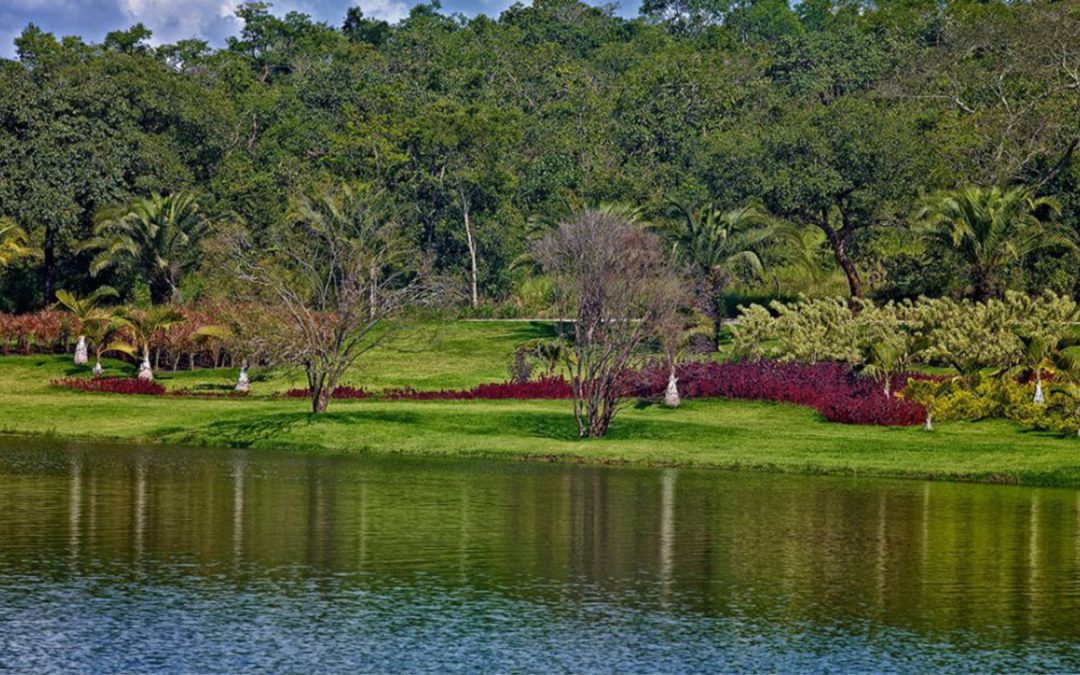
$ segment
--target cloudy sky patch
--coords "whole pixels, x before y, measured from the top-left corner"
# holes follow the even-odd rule
[[[140,21],[153,31],[155,45],[192,37],[208,40],[212,45],[221,46],[228,35],[234,35],[241,25],[233,13],[240,0],[0,0],[0,56],[11,57],[15,54],[13,39],[31,22],[56,35],[79,35],[88,41],[97,42],[109,31],[127,28]],[[280,0],[273,3],[272,11],[279,15],[295,10],[311,15],[314,19],[339,26],[349,6],[359,5],[367,16],[394,22],[400,21],[419,0]],[[514,0],[445,0],[442,11],[473,15],[481,13],[496,16]]]

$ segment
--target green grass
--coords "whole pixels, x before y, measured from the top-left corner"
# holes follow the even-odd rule
[[[337,401],[325,416],[309,416],[306,401],[264,397],[230,400],[95,395],[51,388],[48,380],[86,371],[72,367],[68,357],[0,357],[0,432],[51,435],[62,438],[302,450],[337,453],[392,453],[690,465],[777,471],[915,477],[1080,486],[1080,441],[1020,429],[1009,422],[943,423],[931,434],[912,427],[901,429],[836,425],[824,421],[813,410],[787,405],[712,400],[690,401],[674,411],[658,406],[630,406],[619,414],[608,439],[576,440],[568,401],[430,402]],[[421,388],[464,387],[505,378],[506,361],[515,343],[551,333],[545,324],[500,322],[458,323],[442,326],[424,349],[382,352],[346,381],[373,389],[409,385]],[[199,371],[192,373],[162,373],[160,379],[173,389],[230,384],[235,372]],[[255,382],[256,395],[287,388],[290,378],[280,373],[269,381]],[[113,370],[131,372],[130,366],[110,362]]]

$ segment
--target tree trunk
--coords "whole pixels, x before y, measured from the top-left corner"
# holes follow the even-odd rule
[[[74,355],[74,365],[84,365],[88,363],[88,353],[86,340],[85,336],[80,335],[76,347]]]
[[[328,386],[322,385],[312,392],[312,412],[316,414],[326,412],[332,393],[331,389]]]
[[[378,285],[378,276],[376,266],[372,264],[369,274],[369,317],[372,321],[378,316],[377,307],[378,295],[377,291]]]
[[[1033,399],[1033,402],[1040,405],[1045,403],[1045,399],[1041,379],[1041,373],[1038,368],[1036,372],[1037,383]]]
[[[860,276],[847,251],[847,242],[841,234],[826,224],[823,227],[837,263],[843,271],[848,281],[851,298],[862,298],[864,292]]]
[[[932,414],[928,408],[927,411],[923,427],[924,431],[933,431]]]
[[[43,301],[46,304],[50,304],[54,299],[55,251],[55,235],[54,228],[50,226],[46,226],[45,231],[43,249],[42,277]]]
[[[157,305],[166,304],[172,300],[173,292],[172,286],[167,279],[161,278],[153,278],[149,280],[149,287],[152,305]]]
[[[665,393],[664,402],[665,406],[674,408],[679,406],[681,402],[680,397],[678,392],[676,372],[674,367],[672,367],[669,374],[669,379]]]
[[[476,247],[472,232],[470,214],[469,201],[463,188],[460,191],[461,203],[468,248],[470,257],[471,287],[471,299],[472,307],[478,307],[478,278]]]
[[[154,378],[151,366],[148,352],[144,352],[144,357],[139,367],[138,375],[138,379],[149,381],[153,381]]]

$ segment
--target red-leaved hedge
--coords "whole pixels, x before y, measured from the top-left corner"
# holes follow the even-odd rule
[[[921,423],[926,415],[923,407],[906,399],[885,396],[880,382],[856,374],[849,365],[834,363],[804,364],[762,361],[741,363],[687,363],[678,368],[680,395],[684,398],[721,398],[783,402],[814,407],[828,420],[839,423],[896,426],[909,426]],[[377,396],[387,400],[490,400],[569,399],[572,394],[571,384],[561,377],[546,377],[534,381],[484,384],[465,390],[418,391],[411,388],[387,389]],[[53,381],[53,385],[93,392],[154,395],[166,394],[163,385],[130,378],[108,378],[92,379],[69,378]],[[623,379],[626,396],[649,398],[662,395],[667,383],[667,369],[655,366],[626,373]],[[338,400],[371,398],[376,395],[361,388],[339,386],[332,397]],[[901,373],[893,378],[892,391],[900,391],[913,374]],[[308,398],[307,389],[292,389],[284,394],[290,398]],[[196,392],[180,391],[173,394],[195,396]]]
[[[125,378],[110,377],[106,378],[67,378],[51,381],[54,386],[96,393],[110,393],[136,395],[149,395],[158,396],[166,394],[166,388],[158,383],[134,378]]]
[[[572,391],[569,383],[561,377],[546,377],[522,383],[510,382],[482,384],[470,389],[462,390],[417,390],[410,387],[385,389],[378,397],[388,400],[411,400],[415,401],[432,400],[496,400],[567,399],[571,397]],[[363,389],[343,385],[336,388],[331,398],[338,400],[372,398],[374,394]],[[292,389],[283,394],[289,398],[309,398],[311,393],[306,389]]]
[[[879,382],[859,375],[847,364],[833,363],[804,364],[769,361],[736,363],[687,363],[677,369],[680,395],[686,398],[722,398],[784,402],[814,407],[828,420],[839,423],[908,426],[921,423],[925,417],[925,408],[911,401],[894,397],[887,399]],[[667,370],[654,366],[628,376],[628,391],[630,395],[645,397],[658,395],[667,384]],[[910,372],[894,375],[891,385],[892,392],[900,391],[909,378],[921,376]]]

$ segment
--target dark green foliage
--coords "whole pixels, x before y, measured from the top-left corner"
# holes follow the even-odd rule
[[[419,5],[394,26],[351,8],[336,27],[256,1],[236,8],[244,27],[220,50],[194,39],[155,47],[145,26],[117,26],[99,45],[53,36],[30,24],[16,40],[18,59],[0,61],[0,213],[26,229],[39,255],[0,269],[0,308],[23,311],[42,307],[59,287],[84,293],[101,282],[116,286],[129,301],[138,293],[123,268],[91,280],[86,243],[98,210],[152,195],[192,192],[215,223],[243,223],[254,247],[271,246],[293,196],[339,181],[370,183],[398,202],[402,232],[433,258],[436,270],[459,277],[464,298],[475,294],[476,313],[507,300],[524,279],[510,264],[524,253],[530,223],[554,224],[576,209],[608,203],[632,204],[656,215],[664,203],[713,204],[723,213],[758,201],[796,227],[818,230],[813,259],[828,262],[826,289],[884,298],[961,293],[972,284],[967,267],[947,252],[923,250],[912,233],[912,214],[925,195],[964,186],[1026,186],[1061,203],[1060,224],[1080,228],[1080,174],[1071,158],[1079,137],[1080,17],[1073,2],[990,3],[909,1],[871,4],[810,0],[648,0],[636,20],[573,0],[542,0],[510,7],[496,19],[444,14],[437,3]],[[1075,280],[1055,249],[1030,251],[998,272],[1001,287],[1074,292]],[[223,266],[207,264],[187,277],[201,288],[222,287]],[[758,279],[732,291],[762,293],[776,290]],[[874,231],[895,233],[885,249]]]

